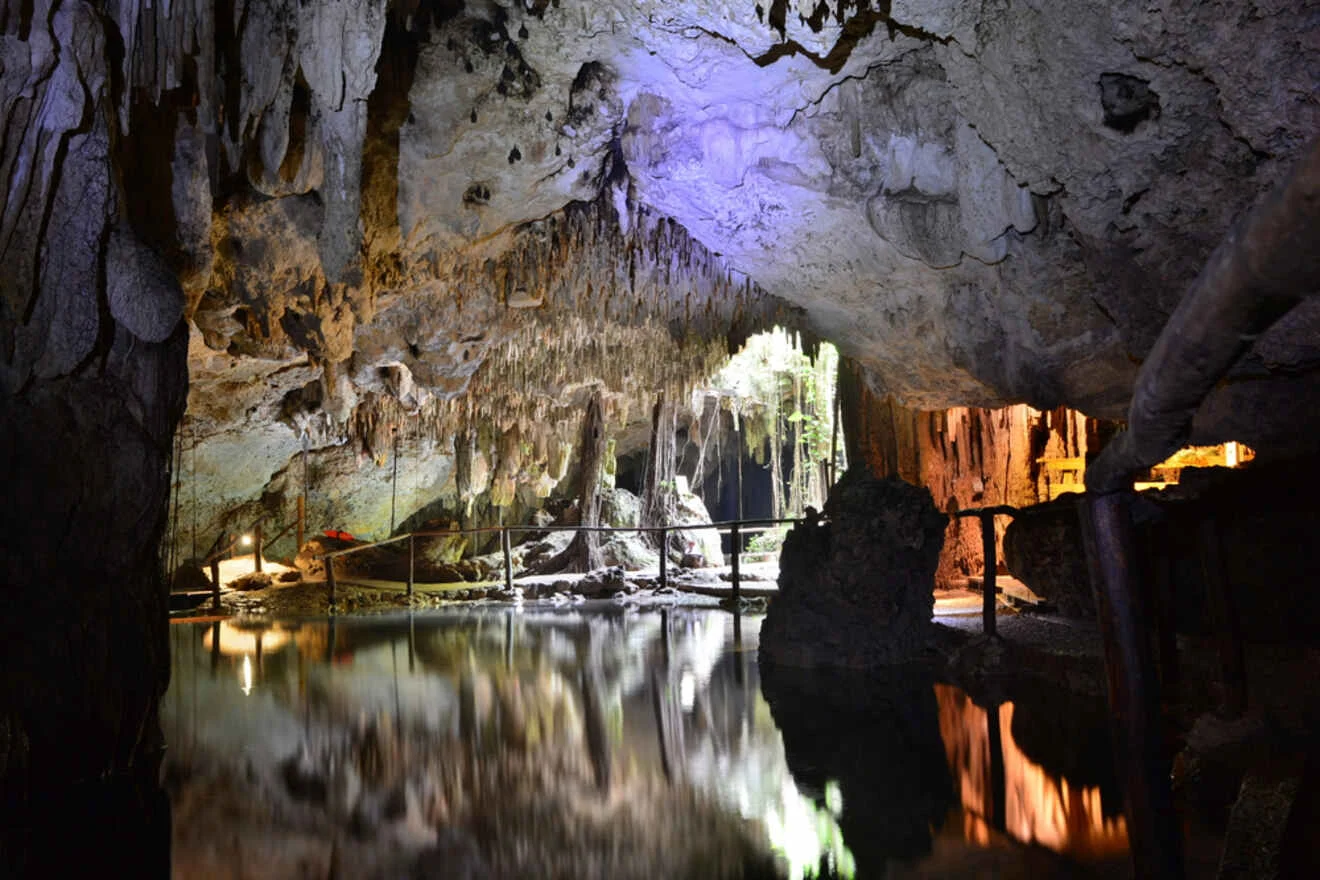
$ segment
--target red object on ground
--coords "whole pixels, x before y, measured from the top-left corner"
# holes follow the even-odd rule
[[[325,536],[343,541],[352,542],[356,542],[358,539],[351,534],[343,531],[329,529],[325,529],[324,532]]]

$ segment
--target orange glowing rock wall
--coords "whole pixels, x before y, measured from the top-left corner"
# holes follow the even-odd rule
[[[853,373],[850,363],[840,365],[844,428],[850,462],[864,461],[876,476],[895,476],[930,490],[937,507],[944,512],[1003,504],[1021,507],[1044,501],[1075,484],[1080,489],[1080,474],[1062,466],[1072,459],[1082,460],[1099,449],[1112,433],[1115,423],[1099,421],[1063,407],[1043,412],[1022,404],[996,409],[961,407],[938,411],[923,411],[906,408],[889,397],[878,396]],[[976,518],[951,518],[936,578],[937,588],[963,587],[967,575],[980,575],[984,569],[979,522]],[[997,524],[1002,569],[1002,536],[1010,520],[999,516]]]

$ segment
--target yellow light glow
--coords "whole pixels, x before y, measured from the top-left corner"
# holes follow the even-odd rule
[[[247,655],[255,652],[258,638],[262,644],[262,651],[268,654],[276,652],[291,641],[291,633],[281,628],[265,629],[250,629],[233,625],[228,621],[221,621],[218,628],[220,653],[229,656]],[[212,629],[208,628],[202,638],[203,647],[207,650],[213,649]]]
[[[251,534],[246,534],[241,537],[241,544],[244,546],[251,546],[253,540]]]

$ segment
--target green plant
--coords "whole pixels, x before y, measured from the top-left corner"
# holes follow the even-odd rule
[[[746,552],[753,553],[776,553],[780,551],[787,532],[787,526],[780,526],[753,536],[748,542]]]

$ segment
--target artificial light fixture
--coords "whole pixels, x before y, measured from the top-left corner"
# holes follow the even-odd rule
[[[241,538],[241,544],[244,546],[251,546],[253,542],[253,537],[249,534],[244,534]]]

